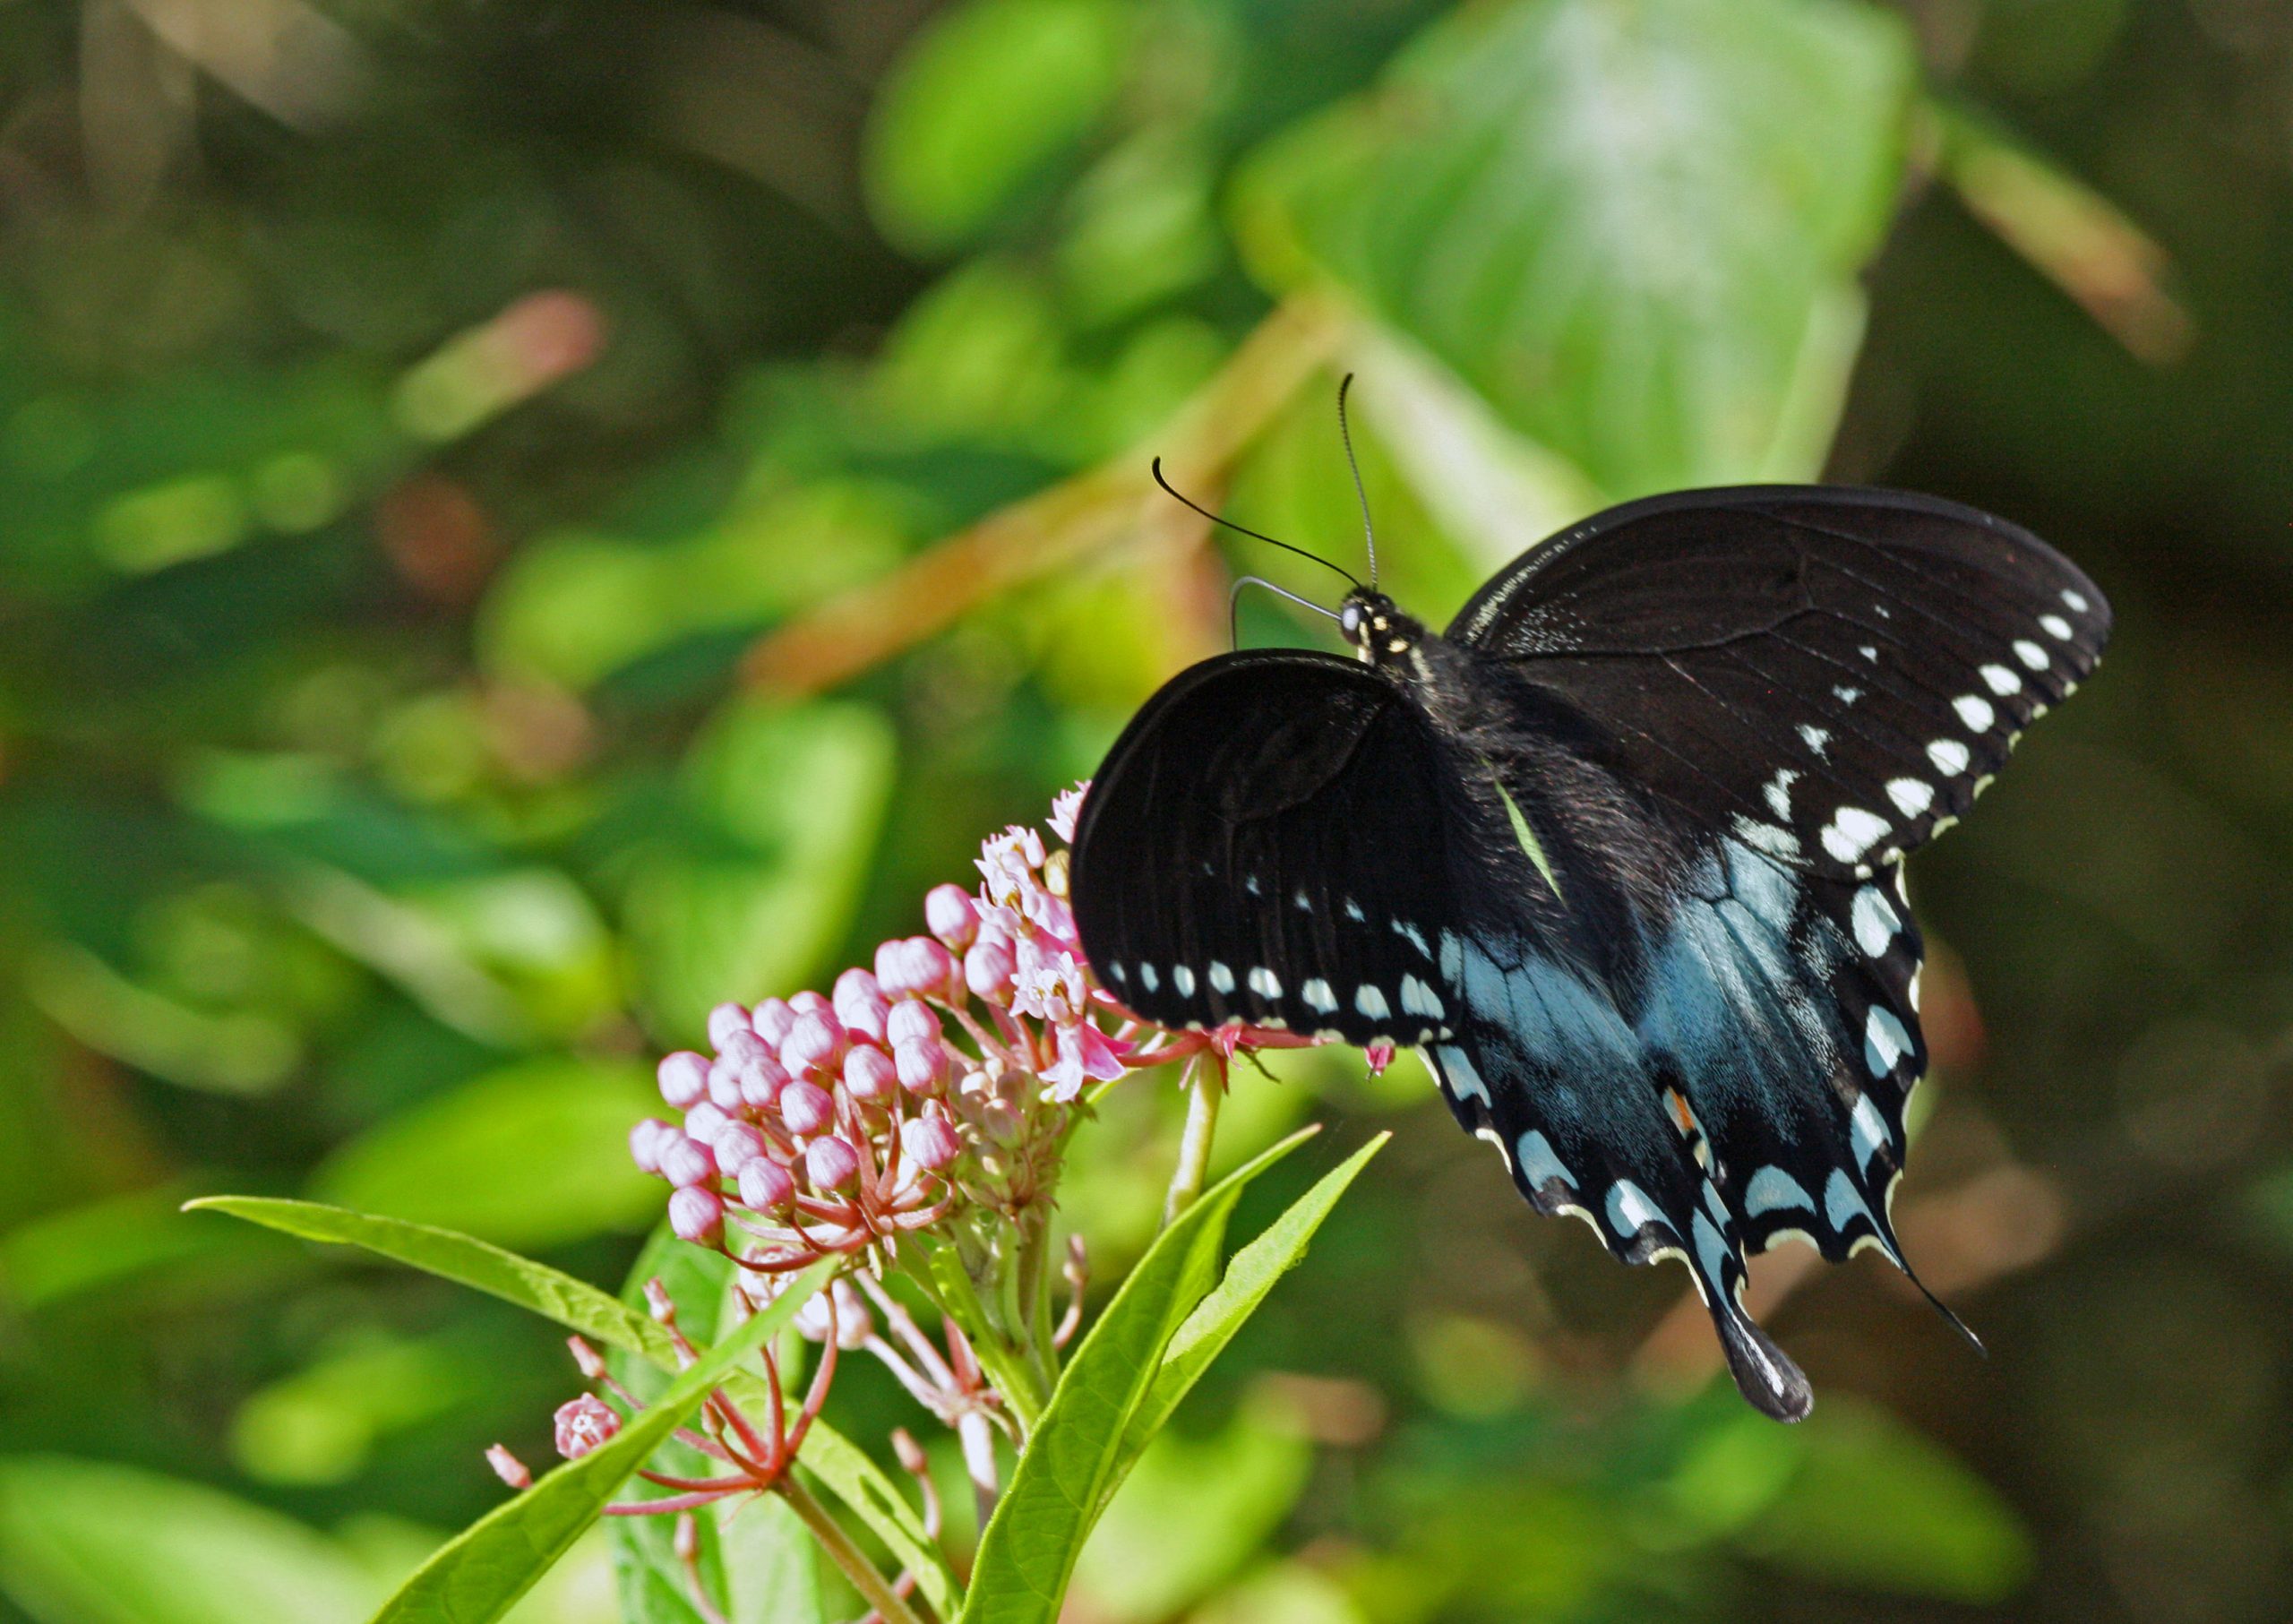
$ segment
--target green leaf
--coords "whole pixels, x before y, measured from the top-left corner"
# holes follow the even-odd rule
[[[1131,1417],[1123,1439],[1126,1456],[1133,1459],[1164,1426],[1207,1368],[1265,1300],[1281,1276],[1301,1261],[1314,1234],[1367,1164],[1390,1140],[1391,1133],[1380,1133],[1326,1175],[1232,1258],[1215,1288],[1189,1315],[1168,1346],[1146,1396]]]
[[[834,1274],[841,1260],[829,1258],[793,1278],[780,1297],[709,1349],[608,1444],[556,1469],[454,1539],[421,1568],[376,1615],[373,1624],[488,1624],[500,1618],[597,1517],[623,1483],[686,1419],[741,1361],[789,1323],[802,1304]]]
[[[375,1587],[360,1566],[323,1535],[288,1517],[210,1488],[111,1463],[42,1456],[0,1459],[0,1589],[33,1617],[55,1624],[353,1624],[372,1606]]]
[[[961,1619],[964,1624],[1053,1624],[1069,1577],[1095,1517],[1124,1474],[1129,1421],[1149,1393],[1174,1335],[1215,1283],[1225,1228],[1236,1201],[1251,1180],[1312,1135],[1310,1129],[1283,1141],[1206,1192],[1162,1232],[1089,1332],[1057,1387],[983,1535]]]
[[[930,252],[958,245],[988,222],[1018,188],[1090,128],[1106,105],[1118,81],[1129,21],[1124,9],[1104,0],[975,0],[941,13],[914,39],[880,88],[869,134],[865,175],[872,210],[888,236],[911,249]]]
[[[1937,1597],[1975,1606],[1995,1605],[2015,1593],[2028,1580],[2031,1559],[2028,1537],[2010,1504],[1962,1462],[1883,1409],[1832,1395],[1796,1432],[1806,1456],[1791,1483],[1738,1536],[1741,1545],[1776,1565],[1829,1582]]]
[[[1793,472],[1806,477],[1827,437],[1844,374],[1840,338],[1860,321],[1851,279],[1882,237],[1902,175],[1915,74],[1903,29],[1877,12],[1824,0],[1523,0],[1497,9],[1469,8],[1437,25],[1399,60],[1375,98],[1284,134],[1244,185],[1245,232],[1263,275],[1287,283],[1327,275],[1480,390],[1518,431],[1575,463],[1611,496]]]
[[[674,1348],[660,1327],[597,1288],[485,1242],[432,1226],[311,1202],[258,1197],[219,1196],[186,1202],[185,1210],[222,1212],[299,1238],[328,1243],[351,1245],[511,1302],[602,1343],[643,1357],[665,1369],[674,1369]]]
[[[657,1210],[662,1187],[631,1164],[625,1145],[629,1126],[657,1104],[644,1068],[636,1062],[558,1058],[533,1060],[494,1070],[402,1112],[341,1147],[313,1177],[313,1193],[335,1205],[471,1233],[507,1246],[542,1248],[639,1225]]]
[[[657,1023],[664,1031],[699,1035],[709,1007],[734,989],[743,997],[793,989],[840,940],[857,900],[891,789],[895,745],[890,727],[875,709],[858,704],[813,704],[795,708],[738,700],[717,716],[688,761],[683,795],[689,822],[664,838],[638,866],[628,897],[628,925],[647,970]]]

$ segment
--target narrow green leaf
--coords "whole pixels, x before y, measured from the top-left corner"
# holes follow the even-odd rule
[[[1124,1439],[1124,1459],[1131,1461],[1163,1427],[1207,1369],[1265,1300],[1281,1276],[1301,1262],[1314,1234],[1367,1164],[1390,1140],[1391,1133],[1380,1133],[1318,1181],[1232,1259],[1217,1285],[1188,1317],[1170,1343],[1146,1396],[1133,1414]]]
[[[459,1535],[418,1570],[377,1614],[373,1624],[493,1624],[597,1517],[625,1480],[681,1425],[740,1362],[792,1321],[799,1307],[833,1276],[841,1260],[829,1258],[794,1278],[775,1302],[711,1347],[608,1444],[557,1469]]]
[[[665,1371],[675,1370],[675,1353],[665,1332],[647,1316],[589,1285],[485,1242],[438,1229],[309,1202],[266,1198],[224,1196],[187,1202],[185,1210],[215,1210],[305,1240],[355,1246],[513,1302],[614,1349],[644,1359]],[[914,1573],[928,1600],[947,1617],[956,1611],[957,1585],[915,1510],[865,1453],[823,1421],[815,1421],[801,1458]],[[724,1385],[743,1403],[760,1407],[766,1403],[762,1382],[746,1371],[734,1371]]]
[[[1129,1422],[1151,1388],[1172,1338],[1215,1283],[1227,1220],[1248,1182],[1312,1135],[1311,1128],[1281,1142],[1203,1194],[1159,1235],[1086,1336],[1062,1377],[985,1533],[961,1619],[964,1624],[1053,1624],[1078,1557],[1097,1512],[1123,1474]]]
[[[218,1211],[303,1239],[328,1243],[351,1245],[501,1298],[615,1348],[639,1355],[665,1369],[675,1368],[674,1350],[664,1330],[646,1316],[591,1285],[493,1244],[450,1231],[309,1201],[221,1195],[187,1202],[185,1211]]]

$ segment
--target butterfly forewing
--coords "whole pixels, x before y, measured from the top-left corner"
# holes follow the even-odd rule
[[[1093,782],[1078,829],[1073,893],[1084,948],[1102,982],[1130,1010],[1168,1027],[1214,1026],[1229,1020],[1328,1034],[1358,1044],[1386,1037],[1408,1044],[1438,1034],[1446,1013],[1433,990],[1433,932],[1454,910],[1447,885],[1438,783],[1424,722],[1392,683],[1353,662],[1316,654],[1268,650],[1206,661],[1171,683],[1133,721]]]
[[[1609,511],[1533,550],[1484,588],[1452,623],[1451,638],[1514,663],[1524,676],[1564,696],[1604,732],[1618,769],[1696,818],[1739,831],[1770,855],[1818,871],[1861,876],[1885,866],[1963,813],[2031,720],[2064,697],[2094,667],[2110,624],[2102,596],[2074,566],[2023,530],[1962,505],[1896,493],[1814,487],[1750,487],[1667,495]]]

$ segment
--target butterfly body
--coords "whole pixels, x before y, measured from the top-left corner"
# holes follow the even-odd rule
[[[1138,1013],[1172,1027],[1241,1023],[1422,1047],[1460,1123],[1497,1146],[1519,1190],[1540,1211],[1583,1216],[1626,1260],[1683,1259],[1707,1303],[1739,1387],[1768,1413],[1797,1420],[1813,1401],[1805,1379],[1739,1306],[1745,1257],[1792,1234],[1836,1259],[1869,1244],[1902,1265],[1886,1211],[1903,1157],[1902,1105],[1926,1061],[1916,1014],[1919,941],[1902,889],[1901,855],[1962,812],[2023,726],[2091,670],[2108,623],[2099,591],[2037,538],[1972,510],[1923,498],[1818,486],[1690,492],[1611,511],[1531,551],[1437,634],[1366,589],[1348,598],[1340,622],[1357,657],[1267,649],[1219,657],[1179,675],[1139,713],[1095,780],[1078,829],[1073,892],[1085,949],[1110,990]]]

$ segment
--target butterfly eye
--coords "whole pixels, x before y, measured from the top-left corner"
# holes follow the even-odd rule
[[[1359,605],[1349,603],[1343,607],[1340,617],[1341,628],[1344,634],[1350,638],[1358,637],[1362,623],[1362,612]]]

